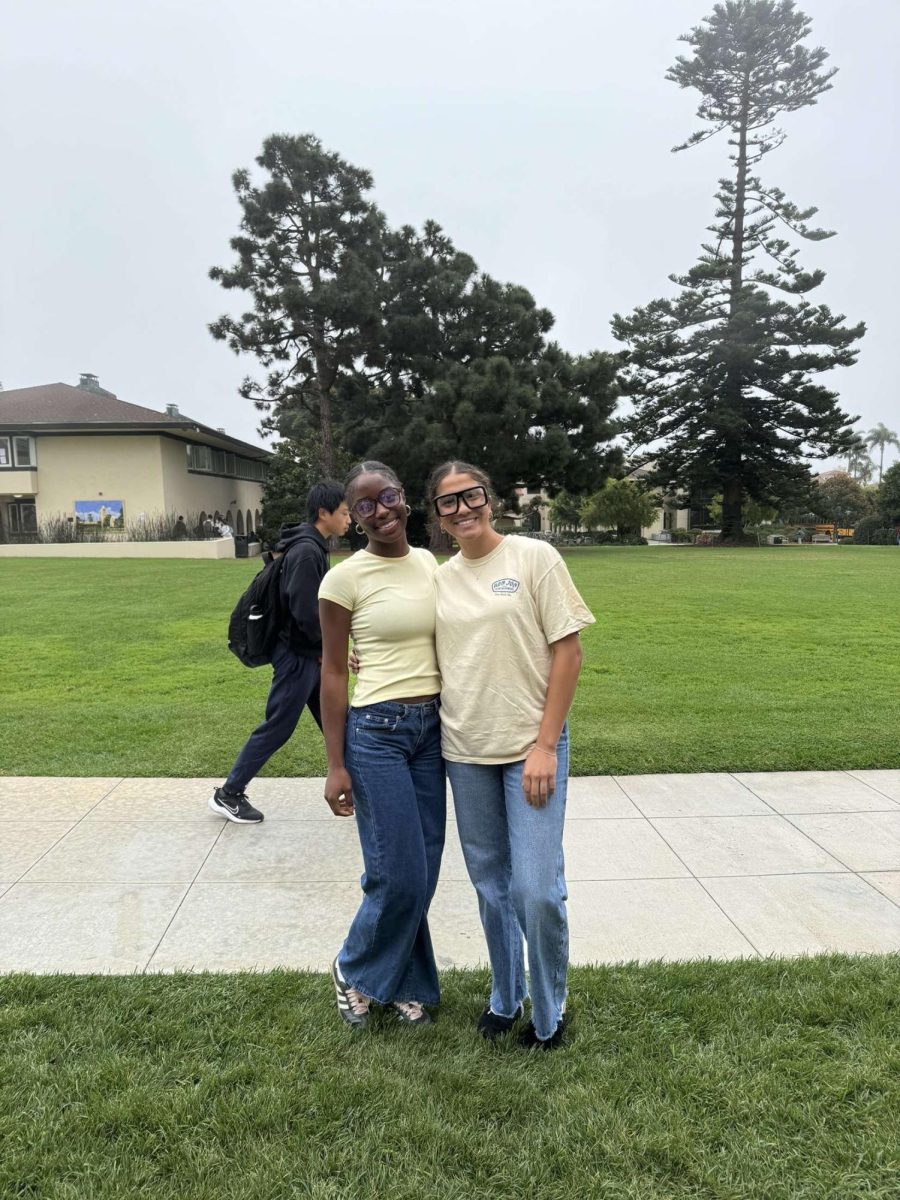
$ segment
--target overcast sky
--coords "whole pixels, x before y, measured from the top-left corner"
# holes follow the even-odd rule
[[[433,218],[492,276],[526,285],[558,318],[554,336],[571,352],[614,347],[608,319],[666,291],[668,274],[691,266],[712,213],[716,181],[727,165],[723,138],[676,156],[668,151],[695,128],[696,97],[663,79],[681,46],[676,39],[710,12],[713,0],[305,0],[6,0],[0,39],[0,128],[3,140],[0,312],[0,376],[6,389],[95,375],[121,398],[157,409],[174,400],[190,416],[255,442],[258,415],[235,391],[255,362],[238,359],[206,329],[231,301],[207,276],[209,266],[228,264],[240,214],[229,181],[235,167],[249,166],[269,132],[311,133],[375,177],[374,197],[394,225]],[[866,430],[879,421],[900,430],[895,346],[900,322],[897,271],[897,63],[900,46],[900,6],[892,0],[809,0],[799,6],[814,19],[812,43],[825,45],[841,73],[817,106],[783,118],[789,141],[764,163],[764,176],[800,205],[818,204],[821,223],[839,232],[831,242],[803,245],[802,262],[829,272],[816,298],[869,325],[857,366],[833,375],[845,407]]]

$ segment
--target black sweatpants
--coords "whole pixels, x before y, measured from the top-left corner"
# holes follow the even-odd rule
[[[320,705],[320,681],[321,669],[317,658],[300,657],[279,640],[273,658],[273,678],[267,702],[265,719],[252,733],[238,756],[224,785],[226,790],[233,793],[242,792],[250,781],[256,776],[271,756],[290,740],[304,709],[307,705],[318,726],[322,727]]]

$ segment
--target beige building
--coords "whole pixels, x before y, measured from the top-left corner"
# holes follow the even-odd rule
[[[174,403],[161,412],[128,403],[99,386],[96,376],[83,374],[77,387],[59,383],[0,392],[0,531],[5,535],[27,534],[39,521],[58,516],[75,520],[79,511],[87,522],[102,510],[126,526],[161,513],[222,520],[240,535],[258,527],[269,452],[182,415]]]
[[[519,507],[518,512],[504,512],[497,522],[497,528],[507,532],[520,532],[530,530],[541,532],[551,531],[553,527],[550,518],[550,498],[546,490],[537,484],[524,484],[516,489]],[[705,509],[677,508],[668,497],[662,497],[663,502],[652,524],[641,530],[641,535],[651,541],[670,541],[672,532],[677,529],[688,530],[693,522],[699,524],[708,515]],[[625,477],[634,481],[640,481],[650,472],[655,464],[651,462],[634,468]],[[662,496],[662,490],[657,488],[657,493]],[[579,526],[578,530],[584,532],[584,527]]]

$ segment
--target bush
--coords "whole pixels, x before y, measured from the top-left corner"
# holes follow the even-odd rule
[[[145,515],[143,521],[127,523],[123,540],[142,542],[157,541],[192,540],[211,540],[220,537],[210,518],[202,525],[199,513],[189,512],[182,514],[187,531],[187,535],[179,535],[176,531],[178,515],[174,513],[155,512]]]
[[[646,545],[648,540],[636,534],[626,534],[620,535],[614,530],[600,530],[575,535],[562,539],[562,545]]]
[[[200,513],[183,513],[187,535],[176,533],[177,513],[148,513],[141,522],[130,522],[123,528],[111,528],[86,527],[67,515],[59,513],[42,516],[34,531],[4,535],[7,541],[20,544],[94,543],[112,541],[134,541],[138,542],[188,540],[210,540],[220,536],[210,521],[201,525]]]
[[[681,528],[670,530],[672,543],[685,543],[694,544],[695,536],[691,530]]]
[[[852,540],[854,544],[871,545],[886,545],[895,544],[897,537],[896,531],[891,527],[885,524],[883,516],[872,515],[863,518],[856,524]]]

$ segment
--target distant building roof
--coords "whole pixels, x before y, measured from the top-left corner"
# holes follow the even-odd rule
[[[816,480],[827,480],[840,477],[852,478],[845,469],[830,469],[818,473],[818,474],[813,477]]]
[[[19,428],[34,432],[129,429],[135,431],[142,427],[188,437],[200,435],[201,441],[220,446],[227,445],[250,457],[268,459],[271,452],[240,440],[180,413],[176,405],[168,404],[165,413],[120,400],[115,394],[100,387],[95,376],[83,376],[79,386],[57,383],[0,391],[0,428]]]

